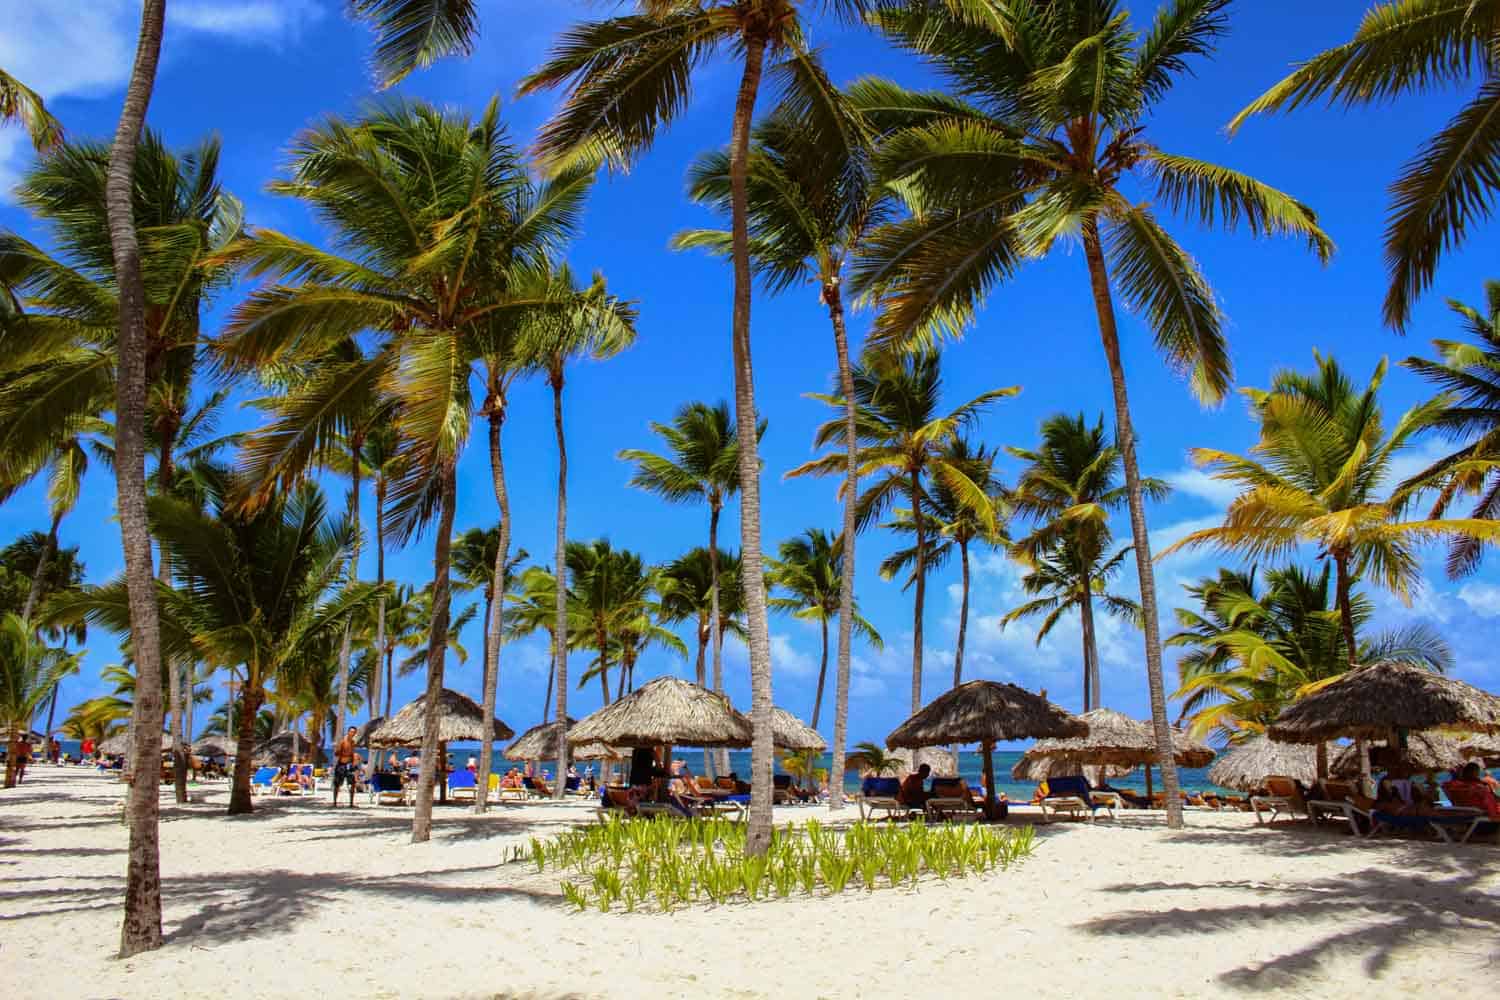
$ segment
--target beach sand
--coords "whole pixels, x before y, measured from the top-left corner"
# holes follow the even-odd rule
[[[239,998],[299,994],[340,997],[934,997],[1248,996],[1456,996],[1489,991],[1500,968],[1500,845],[1456,846],[1397,840],[1358,842],[1332,831],[1257,828],[1252,816],[1191,811],[1187,830],[1168,833],[1159,814],[1128,814],[1117,822],[1040,826],[1036,855],[1009,871],[904,889],[682,909],[670,915],[576,912],[561,903],[555,880],[500,862],[509,847],[593,816],[583,803],[495,808],[483,818],[456,806],[436,810],[432,842],[409,845],[409,808],[331,809],[327,797],[265,801],[253,817],[225,818],[226,785],[204,784],[204,802],[174,806],[166,789],[161,830],[166,946],[127,961],[116,961],[127,834],[120,822],[121,784],[81,768],[32,769],[24,786],[0,793],[0,979],[8,996]],[[777,822],[829,816],[825,808],[778,808]]]

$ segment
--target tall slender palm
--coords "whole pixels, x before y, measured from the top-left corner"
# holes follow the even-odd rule
[[[993,469],[996,452],[971,444],[966,437],[953,437],[946,442],[931,488],[926,491],[920,515],[924,522],[924,533],[930,540],[924,554],[915,545],[897,551],[883,560],[879,571],[886,581],[905,571],[911,571],[906,587],[915,585],[914,569],[920,554],[927,573],[940,569],[956,549],[960,557],[961,601],[954,659],[953,688],[961,683],[970,607],[971,578],[970,549],[975,543],[994,546],[1008,541],[1005,520],[1008,505],[1004,490]],[[884,527],[915,535],[918,517],[909,509],[897,511],[895,519]]]
[[[759,458],[750,333],[752,287],[748,229],[747,168],[751,128],[768,50],[794,60],[807,58],[801,14],[812,4],[792,0],[636,0],[634,14],[579,25],[563,35],[548,62],[521,83],[522,94],[567,85],[570,91],[556,115],[543,127],[537,144],[544,158],[565,163],[581,150],[626,164],[635,159],[688,104],[693,70],[715,52],[727,49],[742,61],[731,127],[730,157],[733,287],[732,336],[737,436],[740,440],[741,532],[749,621],[753,727],[752,776],[753,793],[747,847],[755,855],[769,847],[771,822],[772,718],[771,670],[760,532]],[[849,18],[869,8],[868,0],[821,0],[819,5]]]
[[[818,728],[825,686],[829,649],[828,622],[843,613],[841,572],[845,565],[842,559],[843,538],[834,541],[823,529],[809,528],[800,535],[782,542],[768,578],[784,594],[772,596],[768,602],[772,609],[788,613],[801,620],[817,621],[820,627],[821,647],[819,672],[811,718],[812,729]],[[858,611],[856,604],[849,612],[853,617],[852,624],[875,649],[883,649],[883,642],[877,631]]]
[[[27,129],[33,146],[40,153],[62,141],[63,133],[62,126],[47,109],[41,96],[23,84],[20,80],[0,69],[0,124],[14,122]]]
[[[879,108],[885,130],[879,172],[905,192],[913,216],[876,234],[857,270],[859,287],[879,300],[881,309],[873,340],[888,345],[918,343],[963,329],[994,284],[1012,278],[1023,261],[1048,254],[1064,237],[1080,236],[1115,402],[1116,438],[1122,457],[1145,621],[1145,659],[1170,827],[1182,821],[1165,701],[1154,577],[1114,302],[1114,288],[1142,316],[1171,367],[1188,373],[1195,393],[1209,401],[1220,400],[1231,381],[1230,363],[1212,291],[1189,254],[1167,233],[1135,185],[1141,184],[1168,208],[1207,223],[1301,237],[1324,260],[1333,248],[1308,207],[1244,174],[1160,150],[1148,138],[1154,109],[1190,67],[1192,57],[1208,55],[1227,28],[1226,0],[1168,0],[1141,35],[1115,0],[1072,0],[1022,5],[917,0],[881,8],[874,20],[896,44],[927,58],[964,98],[915,93],[878,81],[865,86],[861,101]]]
[[[508,389],[518,372],[517,343],[526,322],[574,307],[574,296],[554,298],[549,262],[575,228],[594,173],[586,165],[562,172],[542,186],[530,183],[500,121],[498,103],[492,100],[477,121],[418,102],[384,105],[353,124],[332,118],[302,134],[293,149],[292,179],[272,185],[272,190],[302,198],[335,230],[343,257],[267,229],[236,245],[225,257],[246,262],[252,272],[300,282],[259,289],[236,310],[220,349],[235,368],[252,369],[313,358],[362,331],[372,332],[375,356],[390,355],[389,392],[396,398],[405,460],[391,499],[398,536],[407,537],[435,517],[433,627],[430,638],[423,762],[413,821],[413,840],[429,838],[444,651],[449,623],[449,550],[457,495],[456,468],[476,414],[487,419],[492,476],[503,532],[494,567],[500,594],[511,521],[500,446]],[[490,622],[491,662],[486,664],[485,711],[493,709],[499,622]],[[470,383],[476,373],[484,390],[477,408]]]
[[[392,483],[400,478],[405,455],[398,430],[393,421],[372,428],[366,436],[361,454],[361,463],[372,480],[374,496],[375,545],[377,573],[376,582],[380,592],[377,602],[374,636],[375,650],[385,649],[386,614],[385,565],[388,500]],[[389,690],[381,685],[390,683],[389,672],[376,669],[372,676],[369,703],[369,716],[372,720],[380,709],[382,689],[387,691],[387,714],[389,710]]]
[[[1383,307],[1385,322],[1400,332],[1407,327],[1413,303],[1432,283],[1443,254],[1464,245],[1472,227],[1488,219],[1500,190],[1500,132],[1496,123],[1500,105],[1500,77],[1491,54],[1500,43],[1500,4],[1493,0],[1385,0],[1370,6],[1350,41],[1312,56],[1237,114],[1227,127],[1232,135],[1253,114],[1295,109],[1322,100],[1345,107],[1385,103],[1409,94],[1448,89],[1455,84],[1475,87],[1470,100],[1409,159],[1392,185],[1385,237],[1385,258],[1390,280]]]
[[[854,400],[843,291],[846,265],[873,228],[884,219],[883,189],[874,184],[870,129],[842,92],[832,86],[817,58],[790,59],[782,69],[795,83],[773,114],[755,129],[746,169],[747,228],[752,267],[770,292],[779,293],[799,285],[816,284],[832,328],[839,390],[845,400],[845,467],[841,586],[836,680],[833,773],[844,771],[854,600],[857,478]],[[701,156],[691,170],[690,195],[730,215],[733,195],[729,154],[718,152]],[[732,234],[715,229],[681,233],[673,242],[677,248],[701,247],[726,256],[732,251]],[[842,809],[842,782],[832,784],[829,809]]]
[[[940,412],[942,382],[939,357],[935,352],[920,352],[885,362],[869,356],[852,370],[857,430],[861,445],[858,455],[859,477],[873,480],[857,498],[856,525],[861,529],[876,522],[903,498],[911,510],[921,510],[932,479],[941,479],[968,496],[983,492],[960,467],[947,461],[947,444],[993,402],[1019,393],[1019,386],[988,391],[946,413]],[[923,632],[929,538],[924,518],[914,522],[915,556],[912,566],[914,596],[913,609],[912,713],[922,708]],[[832,453],[791,470],[787,476],[846,474],[845,455]],[[842,417],[821,424],[814,439],[819,448],[842,442],[846,428]],[[815,396],[842,413],[846,402],[840,394]]]
[[[59,532],[62,520],[76,505],[88,466],[88,455],[81,441],[75,437],[65,441],[38,472],[47,471],[47,497],[50,516],[49,529],[37,553],[30,572],[30,583],[24,603],[19,610],[21,618],[30,622],[43,596],[54,558],[58,554]],[[0,485],[0,504],[31,477],[26,476]]]
[[[1417,473],[1398,488],[1411,493],[1417,485],[1430,485],[1438,489],[1430,518],[1442,517],[1457,495],[1469,494],[1477,496],[1469,517],[1488,520],[1500,520],[1500,472],[1493,463],[1500,458],[1500,282],[1486,281],[1484,311],[1449,299],[1449,305],[1475,343],[1436,339],[1437,359],[1410,357],[1401,363],[1438,389],[1441,403],[1429,420],[1431,429],[1461,444],[1456,450]],[[1455,579],[1474,573],[1482,562],[1483,547],[1475,539],[1460,537],[1450,542],[1446,572]]]
[[[740,557],[733,550],[718,552],[718,588],[714,586],[713,560],[706,548],[696,547],[664,566],[661,575],[661,601],[664,620],[672,623],[693,622],[696,646],[695,682],[701,686],[708,686],[707,655],[711,642],[722,642],[725,634],[734,635],[744,642],[746,635],[743,624],[743,594],[739,584]],[[718,629],[712,624],[715,608],[718,613]]]
[[[1186,720],[1195,736],[1217,732],[1233,743],[1260,732],[1307,687],[1347,672],[1350,662],[1404,662],[1439,671],[1449,668],[1453,656],[1442,638],[1424,624],[1387,632],[1362,640],[1354,658],[1349,656],[1339,608],[1330,599],[1330,567],[1326,561],[1320,573],[1309,572],[1295,565],[1267,572],[1264,590],[1257,585],[1255,567],[1243,572],[1220,569],[1217,576],[1184,586],[1198,607],[1174,609],[1183,630],[1169,637],[1165,644],[1186,649],[1178,663],[1181,687],[1171,697],[1181,700],[1180,720]],[[1356,629],[1362,632],[1374,613],[1367,599],[1356,593],[1349,598]]]
[[[567,363],[579,357],[606,361],[634,344],[636,312],[634,306],[609,294],[602,276],[596,274],[591,287],[578,300],[578,309],[532,325],[522,351],[534,368],[544,375],[552,391],[554,428],[558,457],[554,559],[563,576],[560,587],[554,580],[555,620],[548,631],[552,641],[551,670],[557,681],[557,718],[565,723],[558,728],[557,774],[565,774],[568,756],[567,735],[567,704],[568,596],[566,576],[567,453],[563,419],[563,396]],[[569,293],[577,292],[571,272],[564,264],[555,270],[555,280]],[[554,785],[554,798],[561,799],[565,790],[562,781]]]
[[[1162,552],[1161,559],[1178,550],[1208,545],[1258,559],[1285,556],[1306,542],[1317,545],[1320,558],[1332,564],[1335,574],[1335,596],[1344,634],[1344,649],[1352,657],[1358,650],[1351,592],[1356,578],[1388,590],[1409,604],[1412,589],[1422,585],[1417,549],[1422,542],[1440,538],[1466,538],[1481,542],[1500,541],[1500,523],[1475,519],[1403,520],[1400,513],[1405,497],[1387,497],[1392,461],[1441,408],[1443,400],[1433,400],[1406,411],[1387,435],[1377,397],[1388,365],[1382,358],[1366,386],[1358,390],[1334,359],[1316,354],[1317,372],[1309,376],[1287,369],[1276,374],[1270,390],[1243,389],[1260,424],[1260,438],[1248,457],[1206,448],[1193,449],[1193,460],[1213,469],[1213,478],[1239,485],[1243,490],[1229,506],[1223,525],[1193,532]]]
[[[1103,707],[1098,647],[1093,614],[1093,597],[1129,550],[1128,546],[1110,555],[1113,536],[1108,519],[1127,503],[1126,489],[1120,482],[1121,452],[1108,441],[1102,416],[1092,425],[1081,415],[1054,414],[1042,423],[1040,443],[1033,449],[1009,448],[1011,454],[1027,463],[1019,476],[1013,504],[1017,515],[1030,521],[1034,529],[1016,543],[1014,553],[1031,571],[1025,593],[1049,595],[1015,609],[1002,620],[1002,625],[1045,611],[1050,615],[1037,635],[1040,643],[1060,615],[1076,608],[1081,619],[1083,650],[1083,710]],[[1168,487],[1160,479],[1142,478],[1141,488],[1152,500],[1165,497]],[[1111,597],[1111,612],[1126,615],[1135,613]]]
[[[553,687],[558,677],[557,667],[560,650],[557,615],[558,598],[556,574],[548,567],[532,566],[521,573],[518,583],[507,598],[511,609],[507,618],[505,640],[512,643],[543,630],[548,636],[549,672],[543,703],[542,721],[549,719],[553,700]],[[576,641],[577,635],[571,621],[578,614],[576,598],[570,593],[563,593],[562,598],[565,616],[563,628],[567,630],[569,641]]]
[[[726,401],[712,405],[696,401],[683,406],[668,425],[652,422],[652,430],[664,439],[670,454],[659,454],[639,449],[621,450],[619,457],[636,465],[629,485],[649,491],[671,502],[706,503],[709,509],[708,548],[711,577],[710,599],[713,604],[709,617],[711,631],[716,631],[719,614],[717,606],[719,562],[718,526],[723,504],[742,486],[739,471],[741,440]],[[723,692],[722,645],[715,634],[713,641],[713,690]],[[766,422],[761,420],[755,430],[757,441],[765,432]]]

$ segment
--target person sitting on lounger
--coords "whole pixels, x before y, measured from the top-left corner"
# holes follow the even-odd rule
[[[1422,815],[1430,812],[1434,799],[1427,789],[1413,781],[1407,773],[1394,769],[1380,781],[1374,806],[1376,810],[1397,815]]]
[[[1483,780],[1484,774],[1478,763],[1470,762],[1457,772],[1453,779],[1444,786],[1449,798],[1455,806],[1480,809],[1491,819],[1500,820],[1500,802],[1495,793]]]
[[[501,782],[501,787],[505,789],[520,789],[524,788],[524,783],[523,778],[519,770],[514,767],[512,767],[503,778]]]
[[[916,771],[908,775],[902,782],[899,788],[897,799],[901,804],[921,808],[925,807],[925,804],[932,794],[924,789],[924,784],[931,772],[931,766],[923,762]]]

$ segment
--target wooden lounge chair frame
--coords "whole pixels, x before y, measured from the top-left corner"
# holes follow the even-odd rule
[[[1304,800],[1297,785],[1292,779],[1281,776],[1269,776],[1265,779],[1268,795],[1251,795],[1250,800],[1251,808],[1255,813],[1258,824],[1264,825],[1275,822],[1278,815],[1284,814],[1290,819],[1296,819],[1298,809],[1307,810],[1308,803]],[[1273,782],[1282,787],[1291,789],[1286,792],[1279,792],[1271,786]],[[1270,811],[1269,821],[1263,817],[1263,811]]]
[[[886,796],[866,796],[856,796],[856,802],[862,820],[876,819],[876,811],[884,813],[882,818],[892,821],[898,818],[904,818],[925,812],[923,807],[900,802],[897,798]]]

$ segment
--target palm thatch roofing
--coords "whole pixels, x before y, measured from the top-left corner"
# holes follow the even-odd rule
[[[790,712],[779,707],[772,707],[773,745],[777,748],[795,751],[822,751],[826,749],[827,743],[816,730],[807,725]]]
[[[1042,697],[1012,684],[977,679],[960,685],[935,699],[892,732],[885,742],[893,748],[918,748],[950,744],[989,743],[1030,738],[1084,736],[1089,732],[1087,724]]]
[[[932,746],[915,749],[899,749],[892,752],[892,756],[900,760],[905,773],[910,773],[916,770],[923,764],[927,764],[935,775],[946,777],[957,776],[959,772],[956,757],[952,752],[941,747]]]
[[[1088,727],[1087,735],[1041,740],[1023,755],[1023,761],[1050,758],[1082,764],[1130,767],[1157,763],[1158,753],[1154,728],[1148,723],[1131,718],[1111,709],[1099,708],[1078,716]],[[1214,751],[1205,744],[1174,728],[1171,732],[1174,760],[1181,766],[1204,767],[1214,759]]]
[[[132,739],[130,727],[126,727],[102,741],[98,746],[99,751],[106,755],[124,755],[130,753],[132,749]],[[172,735],[166,732],[161,732],[160,749],[165,752],[171,750],[173,746]]]
[[[1208,772],[1208,781],[1215,786],[1247,792],[1261,788],[1268,776],[1288,777],[1309,784],[1317,779],[1316,746],[1276,742],[1263,735],[1256,735],[1220,754]],[[1327,750],[1330,758],[1337,752],[1338,748],[1330,745]]]
[[[234,755],[234,747],[232,743],[220,737],[207,736],[200,738],[191,745],[191,750],[194,755],[201,757],[228,757]]]
[[[1461,767],[1468,757],[1457,738],[1435,732],[1420,732],[1410,734],[1406,748],[1390,747],[1383,741],[1370,746],[1371,766],[1376,769],[1387,769],[1394,765],[1405,765],[1422,772],[1446,771]],[[1336,777],[1351,777],[1360,775],[1360,762],[1357,744],[1350,744],[1330,758],[1329,773]]]
[[[438,743],[482,741],[486,736],[483,711],[480,705],[466,695],[445,688],[440,691],[438,709]],[[370,735],[370,745],[384,747],[420,747],[424,738],[426,713],[425,693],[404,707]],[[490,720],[490,737],[496,740],[508,740],[515,734],[500,718]]]
[[[372,745],[372,740],[377,736],[379,728],[387,721],[386,716],[378,716],[368,720],[357,728],[355,738],[356,746],[367,746]]]
[[[1076,761],[1049,756],[1034,757],[1025,753],[1013,767],[1011,773],[1013,780],[1025,782],[1040,782],[1059,777],[1084,775],[1092,785],[1098,786],[1104,780],[1123,777],[1134,771],[1135,767],[1119,765],[1085,765]]]
[[[628,755],[624,752],[618,749],[599,742],[593,742],[571,747],[571,758],[576,761],[591,760],[606,760],[617,761],[626,759]]]
[[[724,696],[675,677],[659,677],[581,720],[569,733],[569,743],[576,745],[598,742],[613,747],[645,747],[662,745],[743,748],[752,745],[752,727],[749,719],[733,708]]]
[[[294,763],[294,758],[309,760],[316,765],[326,764],[326,756],[321,746],[312,744],[308,739],[288,731],[276,735],[256,746],[252,753],[252,761],[257,766],[275,766],[284,767]]]
[[[1479,759],[1491,765],[1495,762],[1500,761],[1500,738],[1469,735],[1460,739],[1462,750],[1466,757]]]
[[[1318,691],[1298,699],[1284,709],[1268,729],[1272,740],[1311,743],[1338,738],[1388,739],[1398,730],[1424,730],[1451,727],[1483,733],[1500,733],[1500,699],[1464,682],[1414,666],[1386,662],[1362,666],[1342,675]]]
[[[554,721],[541,723],[529,729],[503,750],[503,755],[506,759],[520,761],[550,759],[555,757],[557,750],[557,743],[561,728],[561,723]],[[566,725],[570,729],[577,724],[577,720],[568,717]],[[570,753],[569,758],[575,758],[575,754]]]

